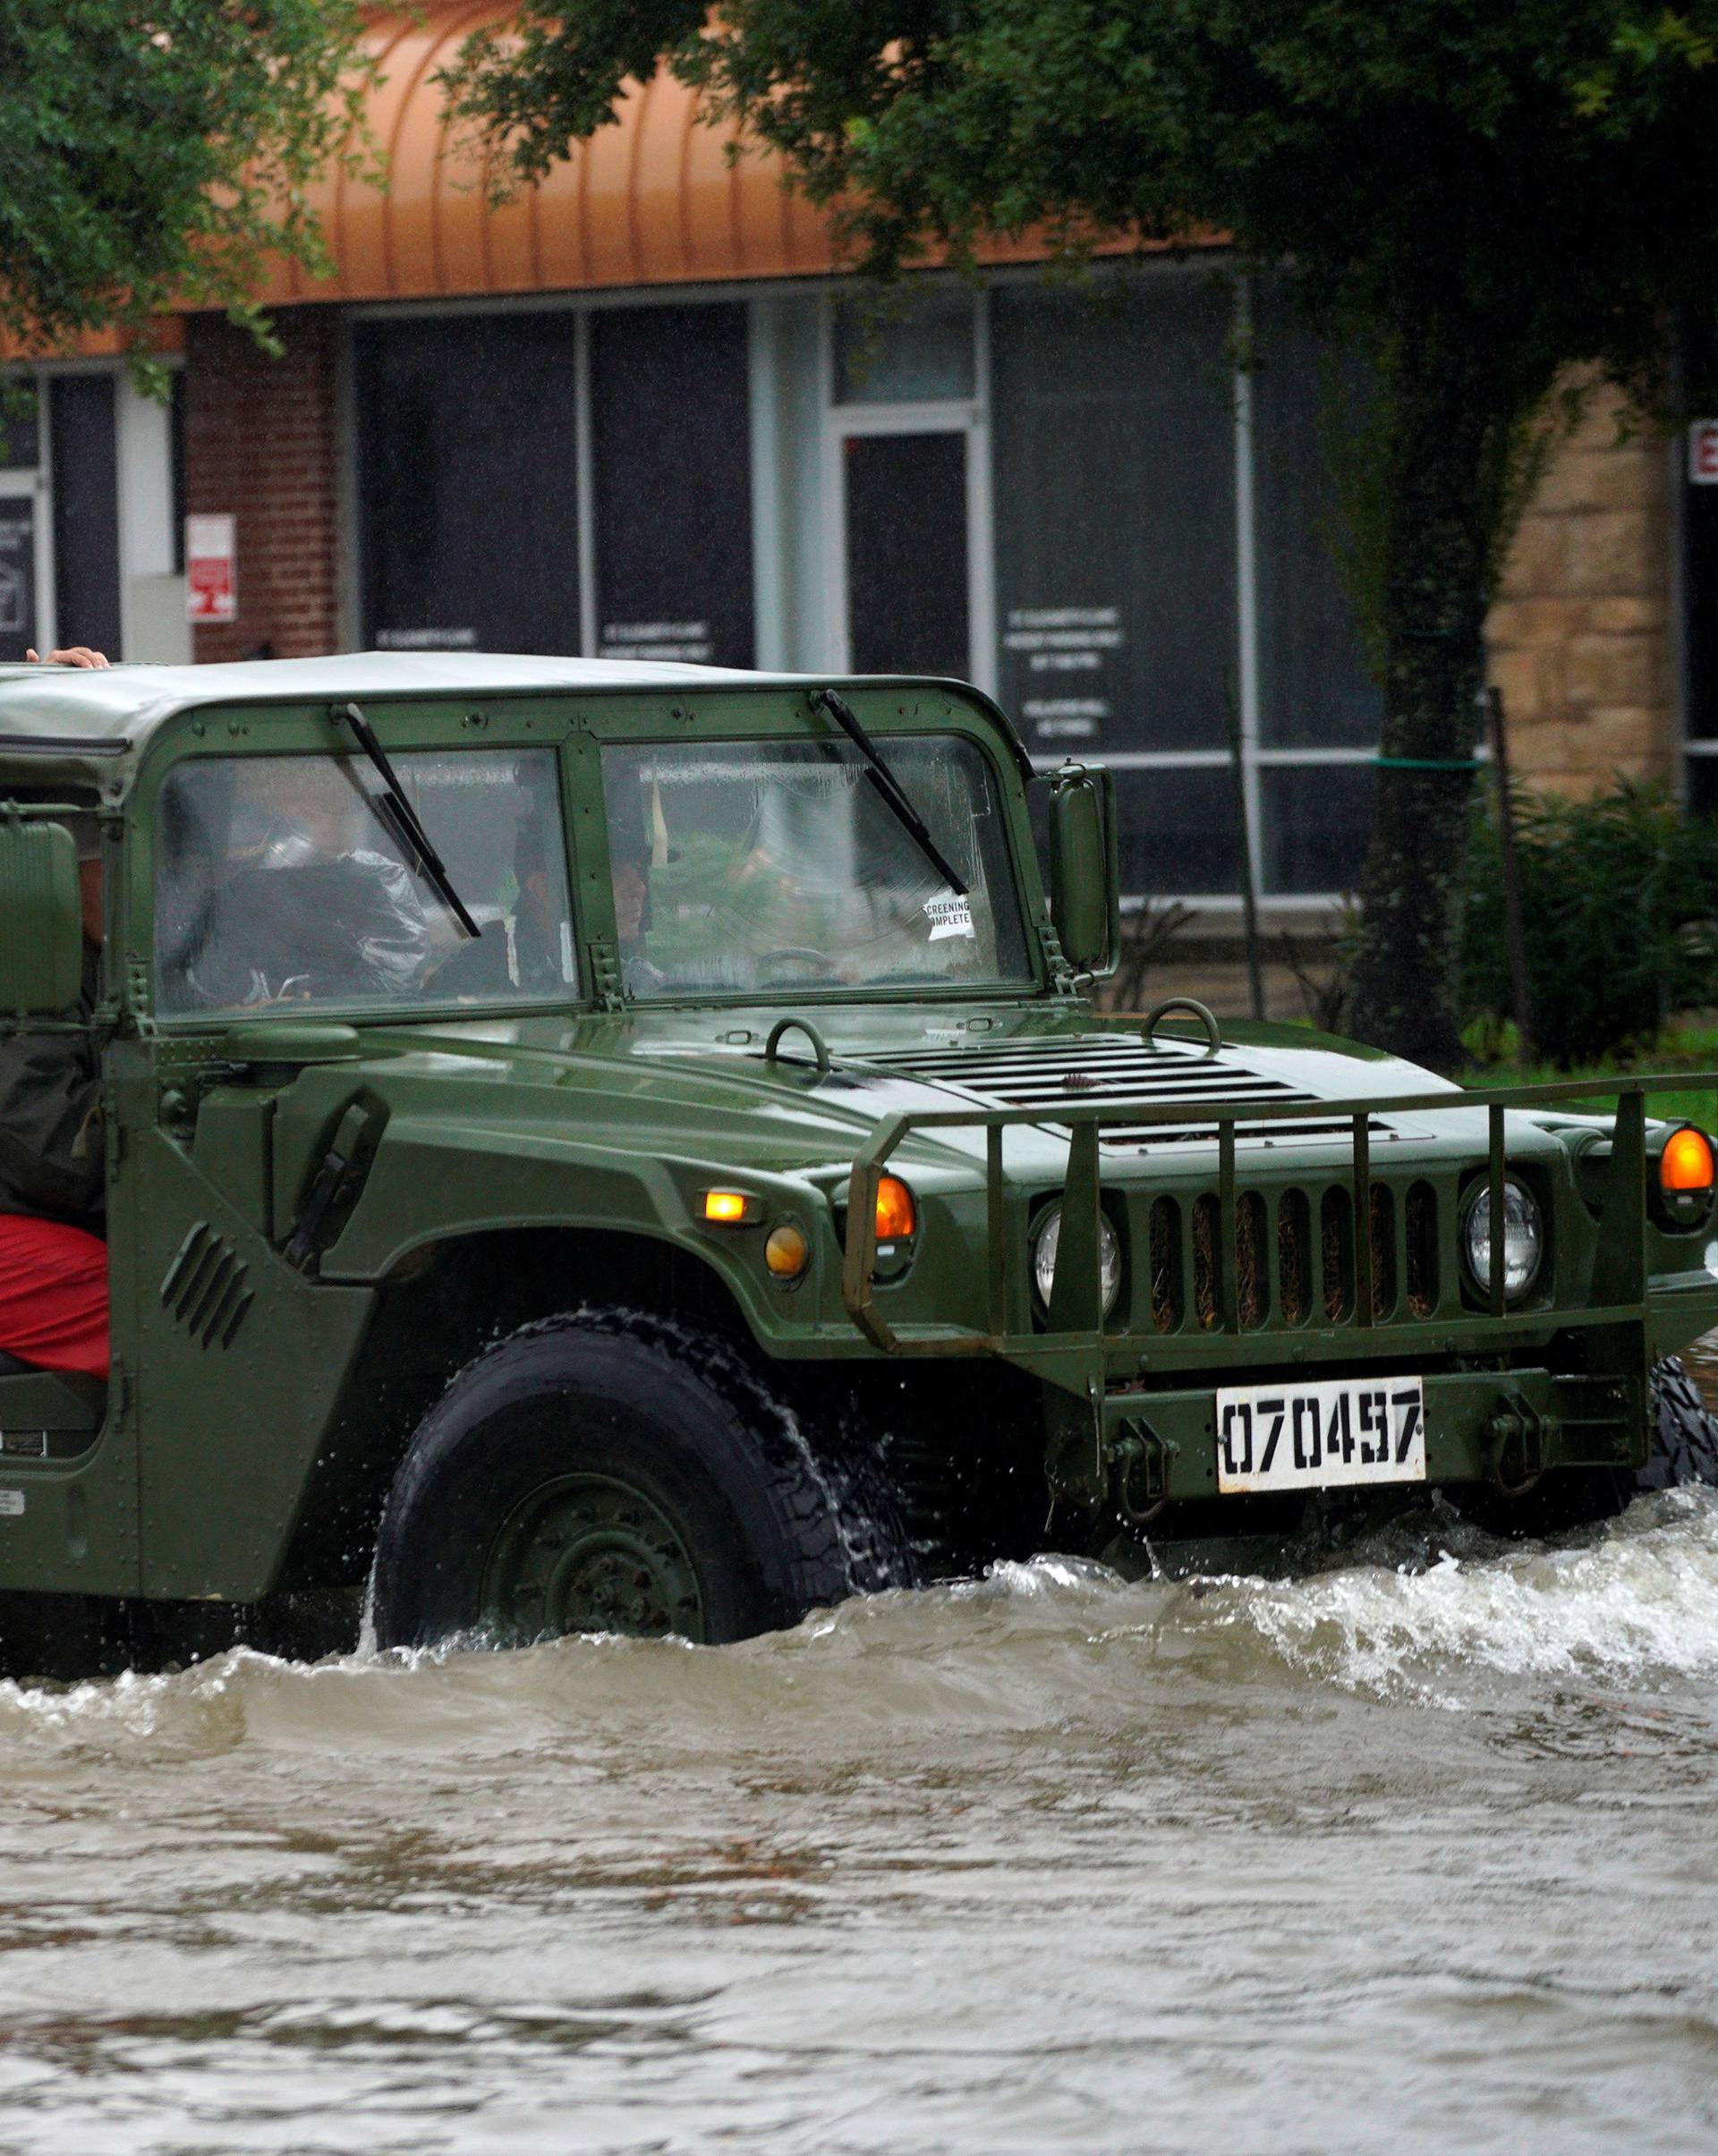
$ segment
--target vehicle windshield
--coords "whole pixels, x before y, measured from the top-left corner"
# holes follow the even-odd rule
[[[404,753],[394,760],[404,790],[483,933],[468,940],[395,827],[376,811],[383,784],[370,764],[357,757],[318,755],[195,759],[177,765],[163,785],[157,809],[155,912],[157,1011],[166,1016],[274,1006],[438,1006],[566,998],[577,989],[557,761],[551,750]]]
[[[1028,983],[1032,974],[1004,816],[992,768],[976,743],[956,735],[888,737],[888,760],[943,854],[970,887],[965,897],[949,889],[889,807],[858,750],[848,740],[656,744],[608,748],[602,761],[624,986],[640,1000],[687,995]]]

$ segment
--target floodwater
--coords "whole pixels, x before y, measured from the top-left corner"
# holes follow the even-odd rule
[[[1499,1548],[1436,1515],[1318,1575],[1288,1583],[1135,1583],[1053,1558],[966,1585],[872,1600],[734,1650],[589,1640],[525,1651],[288,1664],[238,1651],[179,1673],[69,1687],[0,1687],[0,2152],[790,2152],[795,2156],[961,2152],[1695,2151],[1718,2140],[1718,1491],[1644,1498],[1612,1529],[1557,1548]]]

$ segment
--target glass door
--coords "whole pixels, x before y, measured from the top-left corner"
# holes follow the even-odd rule
[[[839,301],[830,310],[828,514],[830,615],[839,642],[838,664],[851,672],[949,675],[993,685],[995,664],[990,544],[988,421],[982,396],[982,314],[971,291],[930,288],[880,317],[856,301]]]

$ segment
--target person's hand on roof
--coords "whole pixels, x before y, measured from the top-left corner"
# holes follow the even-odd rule
[[[77,646],[50,651],[44,661],[33,649],[26,650],[28,663],[64,665],[82,668],[106,669],[110,663],[104,654],[89,647]]]

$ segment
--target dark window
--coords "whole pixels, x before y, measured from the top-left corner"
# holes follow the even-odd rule
[[[639,307],[600,312],[591,324],[592,448],[599,649],[605,656],[672,658],[748,667],[753,660],[747,319],[742,305]]]
[[[1370,763],[1264,768],[1260,772],[1263,831],[1263,879],[1265,889],[1277,893],[1309,895],[1342,894],[1357,890],[1371,828],[1375,771]]]
[[[89,645],[117,658],[122,645],[115,395],[115,378],[106,373],[55,377],[48,386],[52,480],[55,632],[59,643]]]
[[[1116,772],[1121,887],[1127,896],[1239,896],[1243,865],[1233,774],[1224,766],[1188,768],[1130,768]]]
[[[1039,753],[1081,746],[1130,751],[1224,745],[1237,660],[1234,425],[1229,288],[1207,276],[1144,275],[1089,293],[1002,289],[992,295],[997,565],[1004,700]]]
[[[0,662],[22,662],[28,649],[39,643],[37,607],[35,500],[31,495],[0,497]]]
[[[543,653],[575,653],[579,647],[574,332],[570,314],[552,313],[362,324],[355,334],[356,476],[362,559],[362,606],[367,639],[385,648],[472,648]]]
[[[906,296],[895,291],[880,300],[864,298],[837,302],[835,319],[836,401],[842,404],[960,400],[971,399],[974,391],[974,302],[968,291],[931,290]]]
[[[0,470],[27,470],[35,468],[39,460],[39,436],[36,387],[14,378],[8,386],[13,402],[0,403]]]
[[[1280,280],[1260,280],[1254,288],[1253,454],[1261,738],[1270,747],[1371,745],[1377,740],[1382,721],[1382,694],[1370,675],[1355,615],[1338,568],[1340,508],[1331,463],[1331,451],[1365,422],[1366,379],[1356,362],[1344,361],[1312,335]]]
[[[857,673],[922,673],[965,678],[969,669],[965,434],[954,432],[850,436],[843,443],[851,665]]]

